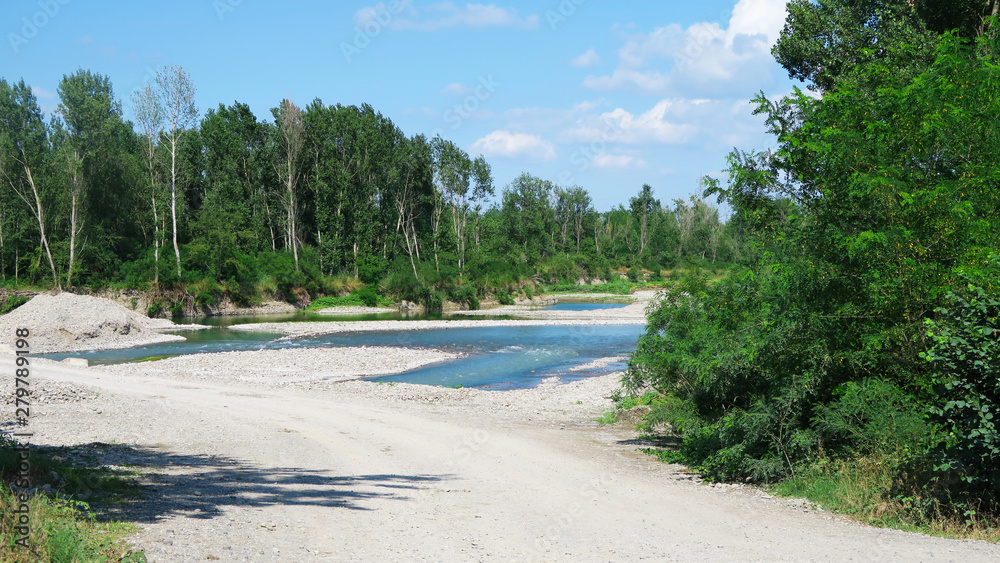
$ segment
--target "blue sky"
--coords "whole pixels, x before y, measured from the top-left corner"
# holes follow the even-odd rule
[[[718,175],[731,148],[764,148],[772,144],[748,101],[760,90],[773,97],[790,92],[794,84],[768,53],[784,22],[783,0],[612,2],[605,0],[503,0],[488,4],[404,0],[379,2],[224,0],[177,0],[170,2],[55,0],[5,0],[0,6],[0,77],[30,83],[47,113],[56,109],[58,80],[81,67],[110,76],[128,119],[131,115],[129,96],[165,64],[179,64],[192,74],[201,113],[222,103],[245,102],[261,120],[286,96],[303,106],[318,98],[327,104],[370,104],[410,135],[439,133],[475,155],[484,154],[492,166],[498,191],[523,171],[563,184],[586,187],[600,210],[625,202],[648,182],[663,203],[698,192],[701,175]]]

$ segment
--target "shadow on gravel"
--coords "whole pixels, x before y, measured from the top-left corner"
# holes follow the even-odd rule
[[[227,457],[200,455],[181,455],[153,448],[94,443],[77,446],[39,449],[58,456],[74,466],[107,466],[119,476],[123,470],[133,473],[141,486],[139,495],[118,495],[111,499],[101,493],[87,494],[99,486],[82,482],[64,483],[59,489],[65,493],[76,491],[72,498],[89,502],[97,518],[150,524],[173,514],[194,518],[213,518],[226,506],[312,506],[359,510],[371,510],[363,504],[372,499],[389,499],[405,501],[425,490],[427,485],[449,479],[449,475],[408,475],[386,474],[342,476],[323,471],[304,470],[297,468],[265,468]]]

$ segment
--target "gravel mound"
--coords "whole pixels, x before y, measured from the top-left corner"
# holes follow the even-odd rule
[[[20,307],[0,318],[0,345],[7,350],[14,349],[17,329],[25,328],[29,330],[29,350],[33,353],[43,353],[122,348],[175,340],[184,340],[181,336],[160,334],[161,330],[177,328],[171,321],[163,319],[152,319],[143,314],[131,310],[111,300],[63,292],[57,295],[39,294]]]

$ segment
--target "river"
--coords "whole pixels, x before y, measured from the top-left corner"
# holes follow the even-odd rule
[[[635,348],[636,342],[644,327],[640,325],[527,326],[489,326],[470,328],[344,333],[288,340],[277,340],[282,335],[231,330],[233,324],[267,321],[330,321],[329,316],[299,314],[282,317],[217,317],[182,320],[211,325],[209,329],[175,332],[188,340],[117,350],[94,351],[46,355],[50,358],[83,357],[93,365],[119,363],[190,354],[232,351],[307,347],[398,346],[442,349],[464,354],[459,360],[427,366],[399,374],[372,378],[376,381],[502,389],[534,387],[540,381],[550,377],[571,380],[619,371],[625,367],[624,359],[587,366],[604,358],[628,356]],[[622,307],[620,304],[594,303],[560,303],[547,309],[578,311]],[[335,320],[369,320],[399,318],[394,314],[341,317]]]

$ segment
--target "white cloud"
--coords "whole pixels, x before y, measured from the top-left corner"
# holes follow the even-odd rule
[[[601,152],[593,158],[591,165],[598,168],[619,168],[642,167],[646,165],[645,161],[641,158],[625,155],[611,155],[606,152]]]
[[[38,99],[43,100],[53,100],[57,97],[55,94],[44,89],[36,85],[29,85],[32,92]]]
[[[594,48],[590,48],[590,49],[578,57],[577,57],[570,62],[573,67],[583,68],[587,68],[595,66],[599,64],[601,60],[600,56],[597,53]]]
[[[625,37],[625,43],[619,50],[619,66],[609,75],[585,77],[583,85],[594,90],[633,90],[648,94],[664,96],[719,95],[737,92],[741,95],[768,86],[774,66],[770,50],[780,34],[786,15],[785,0],[739,0],[724,28],[722,22],[700,22],[686,28],[673,24],[657,28],[649,33],[634,33]]]
[[[620,108],[602,114],[598,117],[587,120],[567,132],[568,141],[582,143],[600,142],[609,143],[642,144],[654,143],[667,144],[684,144],[689,142],[698,131],[698,127],[691,125],[689,116],[687,124],[678,117],[683,117],[692,104],[688,102],[665,99],[659,102],[651,109],[641,114],[637,115]]]
[[[471,147],[474,152],[478,152],[488,156],[513,157],[528,157],[534,160],[550,161],[556,158],[556,151],[552,144],[544,140],[540,136],[520,133],[512,133],[506,130],[497,130],[478,140]]]
[[[383,2],[359,10],[355,15],[356,24],[362,28],[372,22],[395,31],[407,29],[426,31],[435,31],[448,28],[463,27],[481,28],[486,27],[513,27],[523,29],[538,29],[540,18],[536,13],[522,18],[516,10],[498,7],[494,4],[478,4],[468,3],[464,7],[460,7],[449,1],[434,3],[422,8],[416,7],[411,0],[404,0],[399,4],[387,5]]]
[[[462,84],[457,83],[450,84],[440,91],[441,94],[460,96],[465,96],[473,93],[473,89],[462,85]]]

